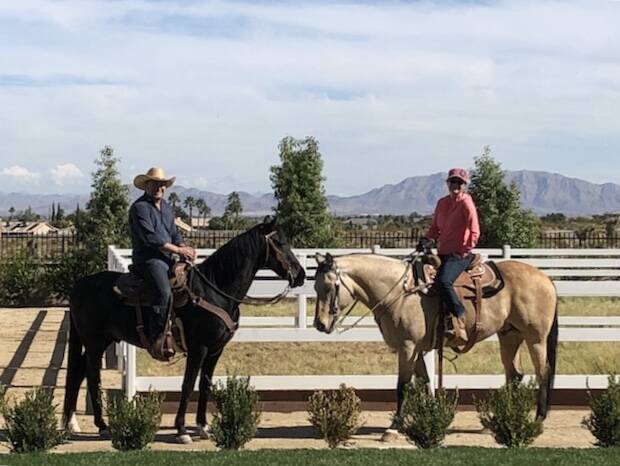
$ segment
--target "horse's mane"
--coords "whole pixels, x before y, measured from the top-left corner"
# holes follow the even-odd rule
[[[199,265],[201,272],[218,283],[230,283],[239,273],[244,261],[249,257],[254,257],[262,246],[261,239],[259,232],[259,227],[256,226],[233,238],[219,248]]]

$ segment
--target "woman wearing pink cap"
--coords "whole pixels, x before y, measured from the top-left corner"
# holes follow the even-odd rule
[[[439,199],[436,206],[431,226],[425,237],[421,238],[416,249],[422,251],[428,248],[432,240],[436,240],[438,244],[438,253],[442,262],[436,278],[436,286],[448,311],[454,316],[451,327],[447,332],[447,336],[452,339],[454,344],[463,344],[457,340],[467,341],[467,336],[465,324],[465,310],[453,288],[453,284],[457,277],[470,265],[473,258],[471,251],[477,244],[480,234],[478,217],[475,205],[471,196],[465,192],[465,186],[469,181],[469,176],[466,170],[459,168],[453,168],[448,172],[447,182],[449,195]]]

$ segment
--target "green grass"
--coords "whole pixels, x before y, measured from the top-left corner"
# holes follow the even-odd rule
[[[387,450],[369,449],[343,450],[271,450],[228,452],[157,452],[109,453],[14,455],[0,456],[0,464],[7,465],[92,466],[113,465],[117,466],[168,465],[178,466],[211,465],[233,466],[250,464],[254,466],[269,465],[305,465],[346,466],[350,465],[387,466],[422,464],[429,466],[440,465],[534,465],[609,465],[618,464],[620,449],[551,449],[533,448],[517,450],[474,448],[461,447],[455,448],[450,447],[429,451],[391,449]]]

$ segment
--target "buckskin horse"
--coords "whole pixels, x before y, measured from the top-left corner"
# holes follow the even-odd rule
[[[331,333],[344,315],[344,310],[358,300],[372,311],[386,344],[398,354],[397,415],[401,414],[404,388],[414,374],[428,383],[429,378],[422,354],[436,347],[437,325],[441,308],[440,297],[418,292],[402,292],[412,266],[406,261],[374,254],[353,254],[334,258],[330,255],[316,254],[318,266],[315,279],[315,289],[317,296],[314,325],[320,332]],[[507,382],[522,379],[518,349],[525,340],[534,366],[539,387],[537,398],[537,418],[545,419],[549,405],[549,396],[554,380],[558,337],[557,298],[554,284],[545,274],[533,266],[509,259],[496,265],[504,281],[504,287],[493,296],[482,300],[479,319],[475,319],[475,310],[472,300],[462,300],[466,310],[466,326],[470,335],[474,333],[472,329],[476,324],[475,340],[480,341],[497,333]],[[383,440],[393,440],[397,434],[393,424],[383,435]]]
[[[175,420],[178,438],[181,443],[191,443],[185,424],[185,416],[189,397],[194,389],[196,379],[200,371],[197,424],[201,438],[208,438],[206,408],[214,369],[226,343],[231,339],[239,319],[239,305],[243,300],[258,270],[264,267],[270,269],[294,287],[303,285],[305,272],[288,245],[286,237],[273,219],[257,225],[229,241],[204,261],[189,270],[187,283],[195,298],[200,298],[224,310],[231,319],[221,317],[194,304],[195,300],[175,311],[183,324],[187,349],[187,358],[179,406]],[[100,375],[102,356],[109,344],[123,340],[135,346],[143,347],[137,328],[137,319],[134,307],[123,303],[112,289],[121,273],[106,271],[82,278],[73,289],[70,305],[70,331],[66,390],[63,409],[64,426],[75,431],[80,431],[74,414],[80,385],[85,377],[92,404],[95,424],[103,435],[108,427],[102,417],[100,389]]]

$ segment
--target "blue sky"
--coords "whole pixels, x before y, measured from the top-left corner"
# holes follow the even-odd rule
[[[277,143],[284,136],[316,136],[324,158],[327,192],[349,196],[411,176],[442,172],[453,166],[470,167],[486,143],[505,169],[546,170],[599,183],[620,181],[620,17],[620,1],[608,0],[547,2],[541,1],[334,2],[82,1],[1,0],[0,9],[0,191],[53,192],[88,192],[94,159],[103,145],[111,145],[122,159],[121,172],[126,182],[155,164],[165,167],[183,185],[225,193],[235,190],[270,192],[269,167],[278,162]]]

